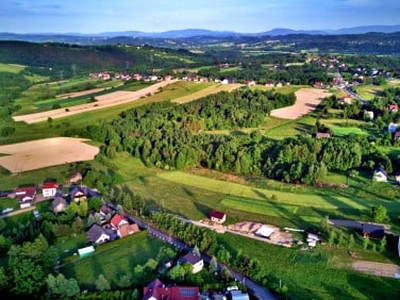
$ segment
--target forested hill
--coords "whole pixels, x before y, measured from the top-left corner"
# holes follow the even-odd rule
[[[0,41],[0,62],[3,63],[27,65],[31,67],[58,70],[62,70],[67,73],[71,71],[71,66],[74,65],[74,69],[82,72],[111,70],[114,71],[129,69],[139,72],[150,72],[154,69],[181,67],[183,59],[189,65],[193,64],[199,55],[193,54],[185,50],[178,50],[154,48],[150,46],[139,47],[135,46],[121,46],[117,45],[99,46],[82,46],[58,43],[35,43],[15,41]]]
[[[127,33],[123,33],[119,36],[104,36],[98,35],[94,36],[76,35],[24,35],[0,33],[0,40],[12,40],[38,42],[47,42],[52,41],[60,43],[87,45],[115,45],[119,44],[130,45],[149,45],[156,47],[175,49],[228,50],[235,50],[239,49],[243,50],[272,51],[296,52],[303,51],[317,51],[321,53],[337,53],[360,54],[391,55],[400,56],[400,32],[388,33],[384,33],[370,32],[372,33],[354,34],[340,34],[336,35],[326,34],[285,34],[280,35],[258,34],[238,35],[240,34],[209,35],[203,34],[195,36],[185,37],[187,36],[177,37],[132,36]]]

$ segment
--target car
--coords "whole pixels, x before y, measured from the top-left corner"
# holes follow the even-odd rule
[[[225,289],[229,292],[232,291],[236,291],[240,289],[236,286],[230,286],[232,287],[228,287]]]

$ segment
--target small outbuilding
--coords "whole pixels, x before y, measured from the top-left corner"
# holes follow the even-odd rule
[[[255,234],[262,237],[268,238],[272,237],[271,236],[275,231],[275,229],[264,225],[262,225],[256,232],[255,230]]]
[[[93,246],[89,246],[84,248],[78,249],[78,253],[80,257],[81,258],[82,258],[86,257],[95,253],[95,249]]]
[[[220,223],[221,224],[226,221],[226,215],[225,213],[213,210],[210,215],[210,218],[212,222]]]

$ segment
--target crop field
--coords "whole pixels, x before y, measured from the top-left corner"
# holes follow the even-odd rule
[[[0,146],[0,153],[9,154],[9,155],[0,157],[0,165],[13,173],[16,173],[43,168],[51,166],[80,161],[93,160],[100,150],[96,147],[83,143],[86,139],[60,138],[51,138],[42,140],[30,141],[22,143]]]
[[[317,89],[304,88],[299,90],[295,92],[296,97],[296,101],[294,105],[287,107],[276,109],[271,112],[271,116],[286,119],[296,119],[309,113],[313,111],[321,102],[324,98],[330,96],[331,94],[325,90]]]

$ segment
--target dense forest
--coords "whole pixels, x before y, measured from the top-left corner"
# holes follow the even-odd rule
[[[82,134],[105,144],[102,151],[108,157],[115,157],[119,151],[126,151],[142,159],[145,163],[167,169],[181,169],[200,166],[226,172],[235,172],[246,175],[259,175],[288,182],[301,182],[311,184],[322,181],[327,171],[346,171],[356,168],[364,167],[370,170],[378,166],[384,166],[390,173],[393,169],[393,164],[389,157],[379,152],[377,145],[372,143],[364,136],[350,136],[346,138],[316,139],[309,136],[300,136],[278,141],[269,139],[256,130],[249,134],[229,135],[209,133],[213,130],[248,128],[256,128],[261,124],[272,109],[293,104],[294,94],[284,95],[272,91],[264,92],[259,90],[241,89],[230,93],[224,92],[182,105],[175,105],[166,102],[138,108],[125,112],[109,124],[89,126]]]

